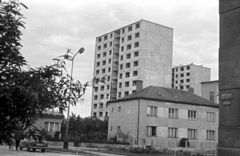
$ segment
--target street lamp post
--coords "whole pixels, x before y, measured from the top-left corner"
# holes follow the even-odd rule
[[[70,103],[69,101],[68,106],[67,118],[66,133],[64,143],[63,148],[68,149],[68,136],[69,122],[69,115],[70,107]],[[73,74],[73,69],[74,59],[77,54],[82,54],[84,52],[84,48],[82,48],[84,47],[80,48],[78,52],[70,59],[72,61],[71,72],[71,79]],[[70,87],[69,85],[70,88],[70,92],[71,90],[71,83],[70,81]]]

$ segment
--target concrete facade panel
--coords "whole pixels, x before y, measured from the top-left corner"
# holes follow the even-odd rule
[[[187,134],[187,129],[185,128],[179,128],[178,131],[178,137],[181,138],[187,138],[188,137]]]
[[[157,130],[157,136],[160,137],[166,137],[164,138],[168,137],[165,135],[169,132],[168,131],[167,127],[159,127],[158,125]]]

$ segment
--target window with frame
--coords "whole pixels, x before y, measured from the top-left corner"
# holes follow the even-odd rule
[[[135,33],[135,38],[139,38],[140,34],[139,32],[137,33]]]
[[[139,47],[139,42],[135,42],[134,45],[135,48]]]
[[[121,40],[122,44],[124,42],[124,38],[122,38]]]
[[[154,136],[158,135],[156,134],[157,130],[157,127],[155,126],[147,126],[147,136]]]
[[[101,46],[102,45],[98,46],[98,51],[101,50]]]
[[[102,74],[105,74],[106,70],[104,69],[102,69]]]
[[[97,104],[94,104],[94,109],[97,109]]]
[[[209,94],[209,101],[214,102],[214,91],[210,91]]]
[[[184,83],[184,80],[180,80],[180,83]]]
[[[190,76],[190,73],[186,73],[186,76]]]
[[[98,87],[96,87],[94,88],[95,92],[98,92]]]
[[[129,87],[129,82],[125,82],[125,87]]]
[[[134,65],[134,67],[138,66],[138,61],[134,61],[133,67]]]
[[[156,118],[157,114],[157,107],[153,106],[148,106],[147,109],[147,116],[155,116]]]
[[[108,117],[108,112],[105,112],[105,117]]]
[[[111,72],[111,68],[109,66],[108,71],[109,72]]]
[[[131,44],[127,45],[127,50],[130,50],[131,48]]]
[[[106,34],[104,37],[104,40],[107,40],[108,36]]]
[[[123,55],[121,55],[120,58],[121,62],[123,59]]]
[[[100,96],[100,99],[104,99],[104,95],[102,93]]]
[[[178,75],[176,73],[176,78],[178,78]]]
[[[106,94],[106,99],[109,99],[109,94]]]
[[[180,77],[184,77],[184,74],[180,74]]]
[[[123,27],[122,32],[123,35],[125,33],[125,29]]]
[[[138,23],[135,25],[135,29],[139,29],[140,27],[140,23]]]
[[[123,69],[123,65],[121,63],[120,68],[121,71]]]
[[[127,38],[128,42],[130,40],[132,40],[132,36],[130,34]]]
[[[107,80],[110,81],[110,76],[108,76]]]
[[[188,129],[188,133],[187,136],[188,134],[188,139],[197,139],[197,130],[195,129]]]
[[[100,65],[100,62],[97,62],[97,67],[101,66]]]
[[[190,70],[190,66],[187,66],[187,70]]]
[[[129,78],[130,76],[130,72],[126,72],[125,74],[125,78]]]
[[[93,114],[93,117],[97,117],[97,113],[95,111]]]
[[[122,83],[119,83],[119,88],[122,88]]]
[[[196,120],[197,118],[197,111],[192,110],[188,110],[188,119],[192,120]]]
[[[215,140],[215,131],[213,130],[207,130],[207,140]]]
[[[100,108],[103,108],[103,103],[100,103]]]
[[[96,75],[100,74],[99,73],[99,70],[96,70]]]
[[[104,44],[104,49],[107,48],[107,44]]]
[[[216,120],[216,116],[215,112],[207,112],[207,121],[210,122],[215,122]]]
[[[99,117],[102,117],[103,115],[103,113],[101,112],[99,112]]]
[[[121,107],[118,107],[118,112],[121,112]]]
[[[121,92],[119,92],[118,95],[119,99],[121,96]]]
[[[117,131],[120,131],[120,126],[117,126]]]
[[[121,51],[124,51],[124,46],[122,46],[121,49]]]
[[[177,128],[169,127],[168,130],[168,137],[171,138],[177,138],[177,133],[178,129]]]
[[[138,81],[133,81],[132,84],[132,86],[136,86],[137,82]]]
[[[97,100],[98,98],[98,96],[96,94],[94,97],[94,100]]]
[[[102,41],[101,38],[102,37],[98,38],[98,42],[101,42]]]
[[[138,51],[137,51],[135,52],[134,53],[134,57],[138,57]]]
[[[102,63],[102,65],[106,65],[106,61],[104,60]]]
[[[108,63],[111,64],[111,59],[109,59]]]
[[[132,93],[135,93],[136,91],[137,90],[133,90]]]
[[[106,108],[108,108],[108,103],[106,103]]]
[[[112,54],[112,50],[110,50],[109,53],[110,56]]]
[[[130,68],[130,63],[126,63],[126,68]]]
[[[169,108],[169,118],[177,119],[178,117],[178,109]]]
[[[127,91],[125,91],[124,95],[125,93],[125,96],[129,95],[129,92]]]
[[[126,59],[130,59],[131,57],[131,53],[130,53],[126,55]]]
[[[137,76],[138,75],[138,71],[133,71],[133,76]]]
[[[110,42],[110,48],[112,46],[112,42]]]
[[[110,38],[114,37],[113,36],[112,32],[110,35]]]
[[[129,32],[132,31],[132,26],[129,26],[128,29]]]
[[[107,53],[105,51],[103,54],[103,57],[106,57],[107,55]]]
[[[122,79],[122,74],[123,73],[119,74],[119,79]]]
[[[100,57],[100,54],[97,54],[97,59],[101,58]]]
[[[184,67],[183,68],[182,66],[181,71],[184,71]]]
[[[178,81],[175,81],[176,84],[178,84]]]
[[[110,88],[110,85],[107,85],[107,90],[111,89]]]
[[[105,90],[104,89],[104,86],[101,86],[101,91]]]

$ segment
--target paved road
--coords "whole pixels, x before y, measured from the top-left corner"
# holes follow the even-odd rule
[[[69,154],[55,153],[49,152],[47,151],[43,153],[42,152],[38,150],[34,152],[30,151],[32,152],[29,152],[25,150],[19,151],[21,150],[17,151],[15,149],[13,150],[8,150],[8,147],[6,146],[0,146],[0,156],[73,156],[73,154]],[[82,156],[84,155],[80,155],[78,156]]]

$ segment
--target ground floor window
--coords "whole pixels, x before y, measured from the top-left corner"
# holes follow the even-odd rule
[[[179,129],[170,127],[168,129],[168,137],[173,138],[177,138],[177,130]]]
[[[147,126],[147,136],[156,136],[156,127],[154,126]]]
[[[197,130],[195,129],[188,129],[188,138],[191,139],[197,139]]]
[[[207,130],[207,140],[215,140],[215,131],[213,130]]]
[[[60,123],[54,122],[45,122],[44,124],[44,128],[46,131],[53,132],[60,131]]]

